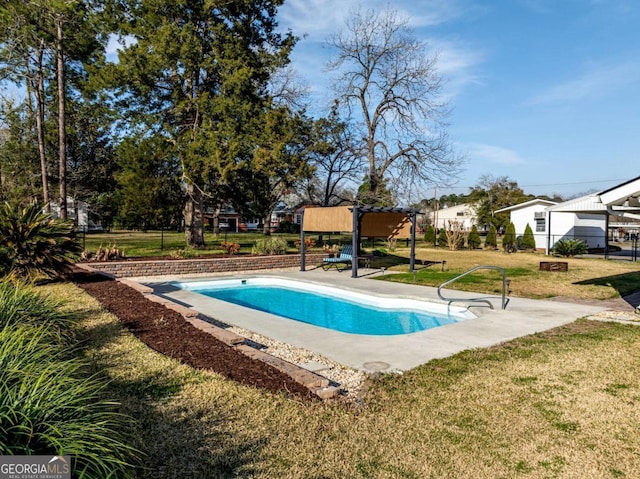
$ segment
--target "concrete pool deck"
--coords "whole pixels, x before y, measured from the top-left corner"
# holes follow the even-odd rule
[[[464,350],[491,346],[519,337],[546,330],[572,322],[579,318],[607,311],[608,307],[551,301],[511,298],[505,310],[500,309],[500,297],[484,295],[494,304],[494,311],[481,303],[470,307],[476,318],[415,333],[391,336],[374,336],[343,333],[283,318],[214,299],[189,291],[179,289],[171,282],[256,277],[277,277],[292,280],[327,285],[382,296],[409,298],[440,302],[435,288],[375,280],[370,275],[351,279],[349,272],[325,271],[317,269],[308,271],[257,272],[187,277],[130,278],[152,288],[156,295],[166,298],[225,324],[236,326],[299,347],[313,351],[341,364],[363,371],[399,371],[408,370],[433,359],[446,357]],[[444,295],[459,298],[478,298],[480,294],[446,290]],[[466,304],[456,301],[455,306]]]

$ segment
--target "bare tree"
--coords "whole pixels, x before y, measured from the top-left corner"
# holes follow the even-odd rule
[[[448,226],[445,230],[446,240],[447,238],[447,244],[450,250],[453,251],[457,250],[463,247],[465,240],[468,236],[468,232],[466,231],[462,222],[455,220],[448,220]]]
[[[400,181],[405,192],[413,186],[431,182],[446,183],[456,176],[462,160],[455,155],[448,139],[446,118],[449,111],[447,104],[441,98],[442,82],[436,68],[437,56],[427,54],[426,43],[415,39],[406,18],[401,18],[395,11],[357,10],[347,22],[346,29],[334,36],[329,43],[337,52],[337,58],[329,64],[329,69],[341,72],[336,85],[339,102],[361,121],[361,133],[364,143],[364,156],[368,165],[368,185],[371,202],[376,202],[379,190],[386,180],[390,185]]]
[[[333,206],[353,201],[354,192],[348,190],[348,184],[353,184],[360,179],[362,172],[361,142],[356,141],[352,126],[346,121],[340,120],[337,105],[334,105],[327,117],[316,120],[313,126],[313,145],[310,152],[310,158],[315,170],[314,176],[305,186],[307,198],[311,201],[322,206]]]

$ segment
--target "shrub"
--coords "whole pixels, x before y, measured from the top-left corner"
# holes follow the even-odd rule
[[[108,244],[104,247],[100,245],[95,254],[92,253],[88,250],[83,251],[81,258],[84,260],[89,260],[101,262],[106,261],[113,260],[117,260],[125,257],[125,252],[118,247],[116,243],[113,243],[113,245]]]
[[[502,244],[504,251],[508,253],[515,252],[517,249],[516,235],[515,230],[515,226],[511,222],[507,225],[505,233],[502,240]]]
[[[476,226],[477,225],[473,225],[467,239],[467,242],[469,249],[476,249],[480,247],[481,245],[481,239]]]
[[[556,242],[553,249],[555,254],[562,256],[571,257],[582,254],[586,254],[588,250],[588,246],[586,242],[578,239],[567,239],[565,240],[560,240]]]
[[[443,227],[439,232],[438,237],[438,246],[443,247],[448,247],[449,244],[447,236],[446,231]]]
[[[304,242],[306,251],[316,247],[316,240],[312,238],[305,238]],[[300,240],[296,240],[294,243],[296,247],[296,248],[300,250],[302,244]],[[329,252],[329,246],[330,245],[327,244],[323,245],[323,249],[325,252]]]
[[[288,220],[284,220],[280,222],[278,229],[281,233],[300,233],[300,225],[292,222]]]
[[[170,255],[172,258],[181,259],[188,259],[193,258],[197,255],[196,254],[195,250],[193,248],[186,246],[188,247],[186,247],[182,249],[178,249],[171,252]]]
[[[22,278],[34,280],[42,277],[55,278],[68,270],[74,259],[82,250],[75,238],[72,222],[55,219],[50,215],[42,212],[42,207],[35,204],[22,208],[5,203],[0,209],[0,273],[9,274]]]
[[[261,255],[279,255],[286,254],[288,246],[286,240],[280,237],[272,237],[256,241],[252,249],[252,254]]]
[[[486,248],[497,249],[497,234],[496,227],[492,224],[487,235],[485,239],[485,246]]]
[[[434,227],[432,225],[428,225],[426,229],[424,237],[424,241],[428,244],[433,245],[435,244],[436,234]]]
[[[528,223],[527,223],[523,237],[522,236],[521,247],[526,250],[535,250],[536,247],[535,240],[532,229]]]
[[[240,248],[240,244],[232,242],[223,241],[222,243],[221,241],[221,246],[230,256],[239,252]]]

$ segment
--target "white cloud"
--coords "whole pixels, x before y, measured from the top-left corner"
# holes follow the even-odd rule
[[[482,82],[480,78],[474,69],[485,60],[485,53],[477,49],[449,40],[430,40],[430,45],[438,55],[438,58],[436,66],[440,74],[446,82],[445,89],[445,94],[449,97],[456,96],[466,87],[472,84],[481,84]]]
[[[561,104],[577,102],[590,98],[601,97],[620,90],[620,89],[633,84],[640,83],[640,65],[636,62],[627,62],[616,65],[602,65],[578,77],[551,87],[529,99],[525,104],[532,105]]]
[[[505,166],[513,166],[526,164],[528,162],[521,157],[513,150],[497,146],[491,145],[474,143],[468,146],[469,152],[469,156],[472,161],[476,160],[480,160],[494,164]]]
[[[323,69],[331,55],[331,51],[322,47],[329,36],[342,30],[348,17],[357,7],[368,8],[375,7],[396,9],[401,17],[407,17],[416,37],[427,40],[430,48],[438,54],[437,69],[446,82],[444,94],[446,100],[458,95],[467,85],[481,82],[472,68],[484,61],[484,54],[475,47],[470,47],[455,39],[443,40],[423,37],[430,34],[429,27],[456,19],[475,7],[468,5],[464,10],[461,6],[463,0],[433,0],[418,2],[410,0],[398,0],[392,3],[376,2],[361,2],[357,0],[288,0],[279,11],[278,16],[281,28],[290,30],[297,36],[304,36],[296,46],[293,56],[295,69],[306,78],[311,85],[312,90],[325,91],[326,87],[315,85],[325,79]]]
[[[341,30],[345,26],[345,21],[353,11],[360,7],[364,9],[373,8],[384,9],[388,8],[398,11],[401,17],[409,17],[409,25],[414,28],[427,27],[441,24],[463,15],[463,9],[459,7],[458,2],[451,0],[432,0],[417,2],[410,0],[404,0],[386,3],[382,2],[363,2],[359,0],[288,0],[279,11],[278,16],[281,27],[291,30],[296,35],[307,35],[311,41],[324,41],[326,37]]]

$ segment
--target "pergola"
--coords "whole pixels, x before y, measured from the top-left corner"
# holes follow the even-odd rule
[[[383,237],[389,239],[411,239],[410,270],[414,271],[415,261],[415,238],[417,210],[409,208],[399,208],[353,205],[355,206],[323,207],[308,207],[303,210],[301,224],[301,271],[305,271],[306,267],[305,258],[305,233],[318,233],[339,232],[352,234],[353,255],[352,260],[352,277],[356,278],[358,274],[358,263],[359,245],[361,236],[372,237]]]

